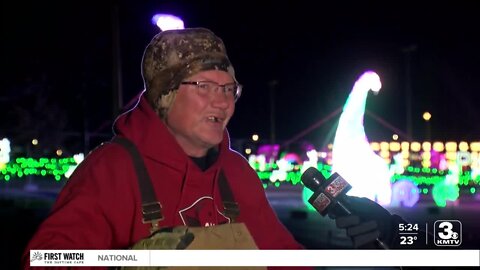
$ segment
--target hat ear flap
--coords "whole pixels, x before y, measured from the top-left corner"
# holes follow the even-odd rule
[[[162,119],[166,119],[169,112],[175,100],[176,95],[178,90],[174,90],[164,95],[162,95],[157,99],[155,111]]]

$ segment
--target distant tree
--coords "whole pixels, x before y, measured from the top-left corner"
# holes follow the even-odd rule
[[[2,103],[3,111],[6,112],[5,121],[1,121],[1,136],[10,138],[14,146],[26,146],[30,144],[32,139],[35,138],[39,140],[39,146],[30,149],[38,149],[30,153],[36,155],[43,155],[49,153],[53,153],[57,148],[62,146],[65,138],[64,133],[67,122],[67,112],[65,108],[57,98],[54,89],[46,76],[44,74],[39,78],[27,78],[23,83],[16,85],[5,91],[7,96],[2,99]],[[28,150],[22,149],[26,152]]]

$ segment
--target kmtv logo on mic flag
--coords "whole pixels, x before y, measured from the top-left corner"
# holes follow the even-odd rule
[[[349,189],[351,188],[347,181],[344,179],[339,175],[335,173],[330,177],[334,178],[332,182],[325,188],[326,192],[335,198],[336,197],[348,187]]]
[[[315,207],[317,211],[321,212],[321,213],[326,210],[329,205],[330,205],[331,201],[324,193],[320,193],[319,196],[318,195],[315,199],[314,197],[310,198],[309,202]],[[310,201],[311,200],[313,201]]]

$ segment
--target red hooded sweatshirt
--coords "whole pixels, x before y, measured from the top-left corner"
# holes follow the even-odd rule
[[[185,153],[142,95],[140,100],[134,108],[118,117],[114,126],[118,136],[126,137],[134,143],[140,152],[153,184],[156,196],[162,206],[162,212],[165,218],[159,225],[165,227],[184,225],[210,226],[228,222],[227,218],[220,213],[223,205],[217,181],[220,170],[224,172],[240,211],[237,221],[245,223],[259,249],[298,249],[302,248],[280,222],[267,200],[260,180],[245,158],[230,148],[227,131],[219,147],[217,160],[204,172]],[[23,261],[27,269],[29,265],[29,250],[34,249],[126,249],[138,241],[149,236],[150,224],[142,224],[141,200],[137,177],[130,155],[122,146],[114,143],[104,143],[92,151],[75,171],[60,193],[51,213],[40,226],[25,250]]]

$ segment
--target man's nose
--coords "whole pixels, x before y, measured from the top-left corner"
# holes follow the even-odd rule
[[[216,107],[224,108],[228,108],[231,102],[230,103],[230,99],[221,85],[213,91],[212,104]]]

